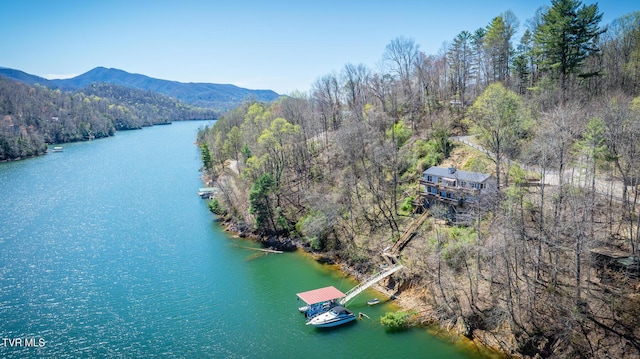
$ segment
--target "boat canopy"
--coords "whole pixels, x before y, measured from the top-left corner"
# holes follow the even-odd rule
[[[330,287],[326,287],[308,291],[299,293],[297,293],[297,296],[309,305],[334,300],[340,298],[345,297],[345,294],[333,286],[328,286]]]
[[[337,307],[333,307],[331,310],[337,314],[348,313],[347,309],[345,307],[341,306],[335,306]]]

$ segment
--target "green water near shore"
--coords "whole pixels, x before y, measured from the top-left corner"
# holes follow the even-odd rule
[[[317,263],[301,253],[267,254],[247,249],[256,243],[232,238],[220,229],[196,192],[201,186],[199,152],[193,141],[202,122],[187,122],[119,133],[115,137],[88,142],[65,145],[63,152],[17,162],[0,164],[0,316],[0,337],[10,339],[23,338],[45,344],[33,347],[0,345],[0,357],[11,358],[34,357],[73,358],[77,357],[294,358],[475,358],[480,356],[419,329],[390,334],[377,321],[385,312],[398,309],[390,302],[368,307],[366,301],[379,294],[368,290],[348,305],[355,312],[363,312],[370,317],[332,330],[320,330],[304,325],[304,318],[297,310],[296,293],[329,285],[347,291],[357,283],[333,267]]]

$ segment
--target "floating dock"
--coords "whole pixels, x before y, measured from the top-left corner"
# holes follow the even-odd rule
[[[214,197],[218,191],[218,188],[214,187],[207,187],[203,188],[200,188],[197,195],[204,199],[210,199]]]

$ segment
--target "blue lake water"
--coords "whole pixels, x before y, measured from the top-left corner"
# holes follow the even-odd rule
[[[231,238],[217,226],[205,203],[196,194],[201,184],[199,152],[194,143],[198,128],[207,124],[202,122],[186,122],[119,133],[111,138],[65,145],[63,152],[17,162],[0,163],[0,341],[0,357],[13,358],[33,357],[214,358],[474,358],[480,356],[419,329],[390,334],[377,321],[385,312],[398,309],[390,304],[368,307],[365,302],[377,293],[367,292],[356,298],[349,307],[356,312],[362,311],[370,317],[332,330],[320,330],[304,325],[304,318],[296,309],[298,304],[295,293],[330,285],[345,291],[357,284],[331,267],[317,263],[301,253],[266,254],[248,249],[255,243]]]

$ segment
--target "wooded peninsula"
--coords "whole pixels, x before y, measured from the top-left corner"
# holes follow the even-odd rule
[[[512,12],[500,13],[483,28],[462,31],[438,54],[425,54],[410,37],[395,37],[382,52],[383,65],[379,69],[348,63],[340,71],[319,77],[308,93],[293,93],[272,103],[248,102],[222,116],[212,128],[204,128],[197,134],[206,178],[220,190],[209,207],[230,222],[235,231],[269,240],[283,237],[342,265],[356,275],[372,275],[391,263],[401,262],[405,267],[385,283],[407,308],[406,324],[432,322],[513,356],[533,358],[637,358],[640,354],[639,205],[640,141],[640,12],[634,12],[603,26],[597,4],[588,5],[576,0],[553,0],[527,22],[522,38],[514,39],[520,23]]]
[[[135,129],[158,124],[167,124],[173,121],[188,120],[215,119],[220,112],[212,109],[195,107],[159,93],[104,83],[95,83],[79,90],[65,91],[50,88],[36,84],[32,86],[18,81],[0,76],[0,161],[13,160],[45,154],[48,144],[60,144],[69,142],[89,140],[111,136],[117,131]]]

